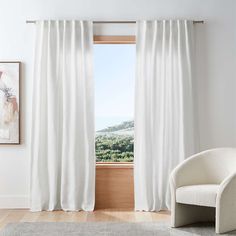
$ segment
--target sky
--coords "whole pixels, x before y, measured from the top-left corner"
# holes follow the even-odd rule
[[[131,44],[94,44],[94,67],[95,89],[95,101],[96,131],[107,127],[108,126],[118,124],[124,121],[133,119],[134,109],[134,89],[135,67],[135,45]]]

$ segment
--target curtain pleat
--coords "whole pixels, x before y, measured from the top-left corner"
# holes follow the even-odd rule
[[[92,70],[93,72],[92,64],[93,60],[92,56],[93,40],[92,23],[85,21],[38,21],[36,27],[36,38],[35,59],[33,89],[33,110],[32,114],[33,120],[32,132],[31,169],[31,210],[34,211],[63,209],[64,210],[85,210],[90,211],[94,209],[95,179],[94,103],[94,88]]]
[[[193,25],[192,21],[180,20],[166,20],[162,21],[141,21],[137,22],[137,33],[136,37],[137,51],[136,81],[135,92],[135,149],[134,168],[135,190],[135,210],[156,211],[168,209],[170,200],[168,179],[171,172],[176,165],[192,154],[196,152],[197,147],[195,138],[196,134],[195,128],[196,124],[193,112],[193,98],[192,85],[193,73],[192,69],[193,59]]]

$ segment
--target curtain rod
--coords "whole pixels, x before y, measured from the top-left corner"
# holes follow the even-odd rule
[[[98,24],[107,24],[105,23],[111,24],[109,23],[114,24],[134,24],[137,22],[135,21],[93,21],[93,23]],[[193,20],[193,24],[204,24],[204,21],[202,20]],[[27,23],[32,23],[32,24],[36,23],[36,20],[27,20],[26,23],[29,24]]]

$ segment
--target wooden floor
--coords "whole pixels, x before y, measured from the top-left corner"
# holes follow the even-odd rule
[[[166,211],[162,211],[157,213],[153,212],[134,212],[133,210],[121,209],[117,209],[97,210],[93,212],[65,212],[61,211],[47,212],[39,212],[33,213],[28,210],[8,210],[4,210],[0,210],[0,230],[7,224],[13,222],[89,222],[101,221],[124,222],[141,222],[170,221],[170,213]]]

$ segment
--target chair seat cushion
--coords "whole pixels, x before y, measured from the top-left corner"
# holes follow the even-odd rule
[[[217,193],[219,189],[219,185],[211,184],[208,184],[204,185],[195,185],[185,186],[177,188],[176,193],[176,202],[186,204],[214,207],[216,206],[216,199]]]

